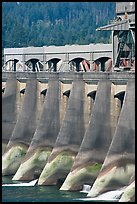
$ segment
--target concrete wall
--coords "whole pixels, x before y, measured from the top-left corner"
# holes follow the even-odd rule
[[[8,142],[11,137],[13,130],[17,121],[17,117],[19,112],[18,113],[19,105],[19,83],[16,78],[14,74],[13,76],[12,73],[11,73],[6,83],[6,85],[4,85],[5,89],[2,98],[2,136],[3,152]]]
[[[135,81],[133,80],[129,80],[127,84],[125,98],[124,96],[124,101],[120,114],[117,126],[111,143],[109,149],[108,153],[104,161],[101,171],[92,187],[90,193],[89,191],[89,196],[94,197],[99,195],[99,194],[109,190],[111,187],[111,190],[115,190],[125,186],[129,184],[130,179],[132,175],[135,170],[135,88],[134,90]]]
[[[14,175],[13,180],[31,180],[38,177],[38,185],[56,185],[60,183],[61,190],[80,190],[85,182],[94,186],[88,196],[95,196],[105,191],[121,187],[130,183],[130,179],[133,173],[135,165],[134,156],[135,158],[135,73],[131,72],[111,73],[52,73],[10,73],[6,72],[2,74],[3,86],[7,87],[2,99],[6,101],[3,106],[3,113],[2,122],[4,123],[6,117],[10,119],[5,127],[5,132],[8,132],[9,124],[13,122],[11,136],[2,158],[3,175]],[[16,96],[25,87],[25,92],[23,96],[22,104],[18,110],[18,117],[15,115],[17,107],[15,105],[17,100]],[[10,96],[11,100],[6,99],[6,92]],[[10,112],[7,111],[6,106],[12,107]],[[7,138],[3,132],[3,141]],[[40,94],[45,90],[46,95]],[[18,84],[20,84],[20,88],[16,88]],[[69,175],[73,173],[73,179]],[[102,178],[104,182],[100,185]],[[124,168],[128,169],[125,172]]]
[[[44,71],[47,66],[48,61],[53,59],[55,58],[60,59],[65,70],[66,72],[68,69],[68,63],[72,60],[76,58],[82,58],[88,60],[92,65],[92,62],[101,57],[107,57],[112,58],[112,44],[90,44],[88,45],[74,45],[56,46],[52,46],[34,47],[14,48],[5,48],[4,51],[4,62],[5,64],[8,60],[12,60],[17,59],[22,63],[22,69],[26,68],[25,67],[25,63],[29,60],[33,58],[35,58],[41,61],[44,65]],[[9,64],[8,64],[6,69],[8,70],[8,68]],[[19,66],[18,62],[16,66]]]

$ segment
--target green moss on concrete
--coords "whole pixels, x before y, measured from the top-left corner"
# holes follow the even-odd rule
[[[40,166],[44,163],[42,162],[46,162],[48,158],[51,153],[51,149],[47,150],[49,149],[44,149],[46,150],[40,150],[36,151],[36,154],[35,152],[33,159],[32,157],[31,162],[37,166],[39,166],[40,164]]]
[[[86,166],[87,171],[92,173],[93,172],[97,172],[101,169],[102,165],[101,163],[96,163],[92,165],[91,165],[87,167]]]
[[[131,201],[135,196],[135,182],[132,182],[125,190],[119,201],[120,202],[131,202]]]
[[[67,172],[68,174],[68,172],[72,166],[73,162],[74,162],[75,156],[74,154],[68,151],[64,151],[62,152],[58,155],[57,156],[56,158],[49,163],[47,163],[41,174],[39,179],[38,184],[41,185],[44,183],[46,184],[46,179],[50,178],[51,177],[55,174],[60,174],[60,175]]]
[[[84,184],[85,178],[89,177],[89,182],[90,182],[95,179],[96,178],[98,174],[100,169],[101,169],[102,164],[96,163],[95,164],[88,166],[85,167],[81,169],[76,169],[68,174],[68,175],[60,189],[61,190],[81,190],[81,186]],[[91,181],[90,180],[91,177]]]
[[[27,181],[29,178],[28,173],[29,175],[31,170],[31,175],[30,180],[32,179],[34,175],[36,170],[42,171],[42,170],[44,167],[51,152],[51,148],[45,148],[45,150],[38,149],[33,155],[20,165],[19,169],[18,170],[15,175],[14,174],[13,180],[20,180],[23,176],[24,180],[26,175]]]
[[[10,149],[6,152],[3,154],[2,161],[2,171],[3,175],[7,175],[14,174],[17,170],[19,166],[27,151],[27,149],[19,145],[15,145],[17,146],[10,147],[12,148]]]
[[[18,159],[24,157],[26,154],[26,150],[23,149],[23,148],[19,146],[15,148],[11,153],[10,155],[9,153],[9,157],[8,155],[7,160],[10,160],[15,159],[15,163],[17,158]]]
[[[97,177],[97,178],[94,183],[90,191],[87,196],[91,197],[95,197],[99,195],[99,193],[103,191],[112,178],[115,172],[116,168],[115,167],[112,169],[106,174],[100,177]]]
[[[94,183],[91,190],[88,194],[89,197],[94,197],[98,196],[98,195],[106,190],[111,183],[111,186],[113,186],[113,180],[120,182],[118,183],[123,183],[123,185],[127,185],[132,175],[135,170],[135,165],[133,164],[128,164],[124,167],[117,167],[115,166],[110,170],[106,173],[103,173],[105,174],[99,176]],[[108,190],[109,192],[109,189]]]

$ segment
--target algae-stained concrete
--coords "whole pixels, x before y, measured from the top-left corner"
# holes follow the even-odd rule
[[[12,179],[13,180],[32,180],[38,178],[47,161],[48,158],[52,150],[52,148],[46,147],[48,148],[44,147],[46,148],[38,148],[32,151],[28,150],[19,167]]]
[[[124,192],[121,197],[119,201],[120,202],[135,202],[135,174],[134,172],[133,176],[132,176],[130,181],[129,184],[124,191]]]
[[[19,94],[19,83],[16,79],[15,75],[12,75],[12,72],[7,80],[4,93],[2,97],[2,153],[3,151],[3,154],[6,149],[6,147],[11,137],[12,133],[13,130],[17,120],[18,112]]]
[[[44,168],[44,169],[41,174],[38,183],[38,185],[56,185],[58,180],[60,179],[64,179],[67,175],[74,161],[76,154],[77,153],[73,153],[75,152],[64,150],[66,151],[61,151],[52,161],[48,162]],[[51,154],[52,157],[53,153],[53,151]]]
[[[84,105],[84,100],[85,88],[82,74],[75,73],[74,78],[72,84],[72,90],[71,90],[68,102],[66,113],[61,127],[54,147],[46,165],[45,166],[40,176],[38,183],[40,185],[54,185],[57,183],[58,179],[65,179],[72,166],[72,165],[77,154],[85,132],[84,125],[84,121],[83,117],[84,111],[83,109]]]
[[[15,175],[14,174],[13,180],[31,180],[36,177],[38,178],[45,165],[54,145],[60,128],[60,110],[59,106],[60,96],[60,83],[57,74],[52,73],[52,74],[48,82],[48,87],[43,107],[43,112],[42,110],[41,118],[37,127],[34,135],[31,141],[28,151]]]
[[[89,122],[89,124],[86,131],[82,142],[80,148],[73,165],[70,172],[67,177],[60,189],[61,190],[81,190],[84,184],[87,184],[92,185],[96,178],[101,168],[106,155],[113,136],[111,117],[111,113],[113,113],[112,109],[114,108],[111,104],[113,97],[114,88],[110,80],[100,80],[98,84],[95,100],[91,114]],[[112,126],[115,126],[114,122]]]
[[[37,106],[37,102],[38,84],[35,73],[33,73],[26,85],[26,90],[25,97],[23,103],[22,108],[19,114],[16,124],[12,133],[12,135],[5,151],[5,154],[3,154],[2,161],[2,171],[3,175],[9,175],[9,171],[11,175],[12,174],[15,174],[22,160],[25,155],[24,153],[29,146],[31,140],[36,128],[36,122]],[[18,149],[19,151],[21,148],[21,153],[23,150],[23,154],[18,153]],[[10,167],[11,163],[12,164],[13,164],[11,170]],[[17,146],[16,147],[16,148],[13,147]],[[14,160],[14,165],[13,163]],[[16,163],[17,160],[17,165]]]
[[[135,202],[135,181],[133,181],[125,190],[119,201],[120,202]]]
[[[5,151],[2,157],[2,174],[3,176],[7,175],[11,175],[15,174],[17,170],[19,167],[21,161],[25,155],[27,151],[28,147],[29,146],[19,143],[14,145],[13,145]]]
[[[104,192],[118,189],[126,185],[128,185],[130,179],[132,175],[135,170],[135,81],[133,80],[128,80],[126,91],[122,108],[119,118],[116,130],[110,146],[106,157],[101,170],[90,191],[87,196],[91,197],[95,197]]]

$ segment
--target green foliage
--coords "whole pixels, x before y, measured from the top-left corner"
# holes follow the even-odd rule
[[[96,30],[96,28],[107,24],[109,20],[113,19],[115,15],[115,2],[2,2],[2,48],[11,47],[16,47],[39,46],[44,46],[54,45],[59,46],[67,44],[86,44],[103,42],[108,43],[110,39],[111,31],[105,31],[101,32]]]

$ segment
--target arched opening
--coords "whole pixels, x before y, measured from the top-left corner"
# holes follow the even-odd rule
[[[121,111],[124,99],[125,93],[125,91],[122,91],[114,95],[115,101],[115,107],[116,107],[115,111],[115,115],[117,119],[117,122]]]
[[[36,72],[43,71],[43,66],[44,66],[42,62],[38,59],[36,58],[31,58],[33,59],[29,59],[26,63],[25,61],[25,65],[27,65],[27,69],[26,67],[27,70],[25,71],[31,71]]]
[[[41,95],[42,95],[46,96],[47,90],[48,89],[45,89],[41,91]]]
[[[88,93],[87,96],[87,97],[91,97],[93,100],[94,102],[95,100],[96,94],[96,90],[93,91]]]
[[[70,61],[69,63],[70,67],[70,71],[75,71],[80,72],[81,71],[86,72],[90,71],[90,65],[89,61],[83,58],[78,57],[80,58],[75,58]]]
[[[17,71],[17,63],[20,61],[17,59],[11,59],[7,61],[6,61],[2,68],[2,71]]]
[[[42,107],[44,103],[47,92],[48,89],[46,89],[48,88],[44,89],[40,92],[40,97],[39,95],[40,99],[39,97],[41,105],[40,106]]]
[[[2,93],[4,93],[5,89],[5,87],[2,88]]]
[[[125,91],[122,91],[114,95],[114,98],[118,98],[120,101],[120,107],[122,108],[124,98],[125,94]]]
[[[70,94],[70,90],[68,90],[64,92],[63,95],[68,97],[69,99]]]
[[[62,60],[58,58],[53,58],[47,61],[48,65],[48,71],[52,72],[56,72],[59,71],[62,63]],[[59,62],[60,62],[60,63],[59,64]]]
[[[101,57],[97,59],[93,62],[93,71],[101,71],[103,72],[107,71],[111,71],[112,69],[112,59],[109,57]]]
[[[93,91],[92,91],[87,94],[88,100],[88,104],[89,110],[88,108],[89,115],[90,117],[92,109],[95,101],[96,95],[96,90],[95,90]]]
[[[60,106],[61,106],[60,117],[61,115],[60,119],[62,124],[67,108],[68,104],[68,102],[71,90],[67,90],[65,91],[64,91],[61,97]]]
[[[20,92],[20,94],[25,94],[25,90],[27,89],[23,88]]]

